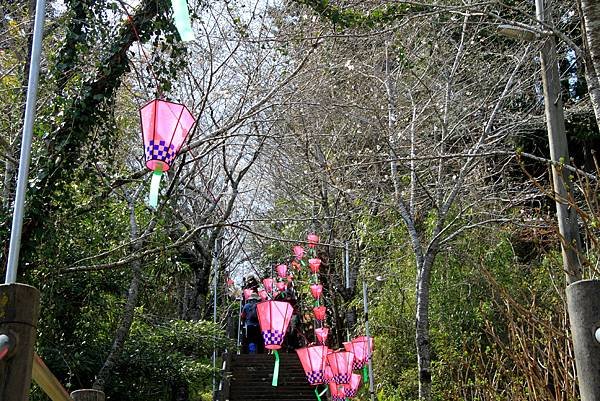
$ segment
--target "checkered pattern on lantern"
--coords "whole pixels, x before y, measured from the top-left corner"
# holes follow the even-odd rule
[[[358,361],[354,360],[353,363],[353,370],[358,370],[362,368],[364,366],[364,362],[362,361]]]
[[[264,340],[265,345],[280,345],[283,343],[284,335],[285,334],[278,330],[265,330],[267,331],[262,331],[262,335]]]
[[[345,401],[345,399],[346,398],[342,397],[333,396],[332,399],[332,401]]]
[[[345,384],[350,382],[350,374],[337,374],[339,375],[335,375],[334,378],[335,383],[340,384]]]
[[[306,375],[307,379],[309,383],[309,384],[313,385],[320,384],[324,382],[324,374],[323,370],[313,370],[315,371],[307,372]]]
[[[357,390],[350,389],[344,388],[344,393],[347,398],[351,398],[355,396],[356,396]]]
[[[165,141],[161,140],[156,143],[152,140],[150,140],[148,145],[146,148],[146,160],[159,160],[165,162],[166,164],[170,164],[176,156],[175,148],[173,144],[167,146]]]

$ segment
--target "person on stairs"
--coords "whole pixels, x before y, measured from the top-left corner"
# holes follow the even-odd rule
[[[242,353],[264,353],[264,343],[261,335],[256,305],[261,300],[257,293],[253,293],[249,298],[242,310],[241,317],[244,323],[244,340],[242,344]]]

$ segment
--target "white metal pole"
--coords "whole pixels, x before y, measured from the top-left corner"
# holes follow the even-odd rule
[[[366,280],[363,279],[363,302],[364,306],[365,326],[365,334],[367,338],[367,355],[369,355],[368,363],[369,381],[369,386],[370,400],[375,401],[374,382],[372,360],[370,345],[369,320],[368,315],[368,296],[367,294],[368,290]]]
[[[23,215],[25,198],[27,187],[31,146],[36,107],[37,93],[44,24],[45,16],[45,0],[37,0],[34,27],[31,57],[23,129],[19,165],[10,241],[5,284],[16,283],[23,220]]]
[[[213,322],[216,326],[217,320],[217,298],[218,284],[219,262],[220,243],[218,237],[215,241],[213,255],[213,269],[214,267],[213,276],[214,281],[213,286]],[[213,343],[213,354],[212,358],[213,366],[213,397],[216,397],[216,366],[217,350],[216,337]]]
[[[348,241],[344,241],[345,251],[345,288],[348,289],[350,288],[350,278],[349,257],[349,245]]]

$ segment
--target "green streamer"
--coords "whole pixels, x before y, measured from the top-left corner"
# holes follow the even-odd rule
[[[363,381],[366,385],[368,382],[369,377],[368,374],[368,368],[366,364],[363,368]]]
[[[187,0],[171,0],[173,10],[173,14],[175,25],[178,31],[181,38],[183,42],[191,41],[195,39],[194,34],[192,30],[190,17],[188,9]]]
[[[318,401],[321,401],[321,396],[318,389],[318,385],[316,388],[315,386],[315,393]]]
[[[150,190],[149,199],[149,203],[151,207],[156,208],[158,204],[158,198],[161,178],[162,176],[162,165],[158,163],[158,167],[154,171],[152,175]]]
[[[272,386],[276,387],[278,386],[279,366],[280,361],[279,359],[279,355],[277,350],[274,350],[275,361],[273,373]]]

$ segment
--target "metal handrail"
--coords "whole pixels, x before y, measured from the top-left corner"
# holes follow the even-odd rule
[[[52,401],[73,401],[69,394],[43,361],[36,353],[34,357],[32,369],[32,378],[37,384]]]
[[[0,336],[0,360],[2,360],[9,353],[10,349],[10,339],[7,335],[3,334],[1,335]]]

